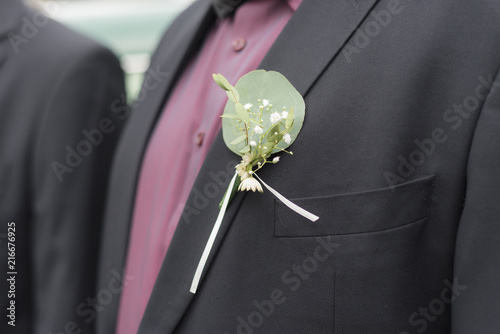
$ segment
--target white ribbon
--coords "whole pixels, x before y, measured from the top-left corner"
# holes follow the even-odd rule
[[[200,281],[201,275],[205,266],[207,260],[219,230],[227,208],[231,194],[233,188],[236,180],[237,175],[236,172],[231,180],[227,192],[215,223],[206,245],[194,275],[190,290],[191,293],[195,294]]]
[[[237,174],[235,174],[231,180],[227,192],[215,223],[208,240],[194,275],[190,290],[191,293],[195,294],[197,290],[201,277],[204,268],[219,230],[227,208],[231,194],[233,188],[236,180]],[[284,204],[292,210],[313,222],[317,221],[319,217],[305,210],[287,199],[263,181],[255,174],[253,174],[262,184]]]
[[[268,185],[254,173],[253,175],[272,193],[284,204],[291,209],[297,213],[310,220],[313,222],[318,221],[319,217],[313,214],[293,203],[287,199],[275,190]]]

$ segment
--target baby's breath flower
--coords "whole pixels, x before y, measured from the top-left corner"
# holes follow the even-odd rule
[[[248,103],[244,105],[244,107],[247,111],[250,110],[253,105],[249,103]]]
[[[251,154],[250,153],[246,153],[246,154],[242,156],[242,159],[240,164],[236,165],[235,169],[236,169],[237,174],[241,177],[241,181],[242,180],[246,178],[250,176],[249,175],[247,169],[252,160],[253,159]]]
[[[242,156],[242,162],[247,164],[248,165],[252,160],[252,155],[249,153],[247,153]]]
[[[242,164],[238,164],[235,169],[236,169],[237,174],[241,177],[242,181],[248,173],[246,170],[247,166],[247,164],[241,163]]]
[[[282,120],[283,119],[286,119],[288,116],[288,112],[287,111],[283,111],[281,115]]]
[[[277,156],[271,161],[275,164],[278,163],[280,159],[280,158],[281,157]]]
[[[272,124],[276,124],[276,123],[280,122],[281,118],[281,115],[277,112],[275,112],[270,115],[270,120]]]
[[[263,129],[259,126],[257,126],[259,125],[255,126],[254,131],[256,134],[261,134],[263,133]]]
[[[290,134],[286,133],[283,137],[283,141],[284,140],[286,144],[290,144],[291,140],[291,138]]]
[[[243,163],[237,164],[235,168],[238,173],[241,171],[241,172],[245,170],[246,170],[247,164],[242,162]]]
[[[269,100],[265,99],[264,98],[262,102],[265,107],[267,107],[269,104]]]
[[[254,141],[250,141],[249,145],[253,147],[254,147],[258,144]]]
[[[261,185],[257,180],[252,177],[249,177],[245,179],[240,183],[238,190],[244,190],[251,191],[255,192],[256,190],[262,193],[263,191],[263,189]]]

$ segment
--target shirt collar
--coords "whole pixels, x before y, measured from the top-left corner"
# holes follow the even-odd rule
[[[302,2],[304,0],[286,0],[287,3],[294,12],[295,12]]]

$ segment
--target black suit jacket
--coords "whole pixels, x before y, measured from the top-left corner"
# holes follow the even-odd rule
[[[85,333],[92,333],[93,323],[88,324],[76,312],[78,305],[86,302],[86,298],[94,296],[96,267],[106,186],[111,158],[123,121],[119,120],[120,113],[114,113],[112,103],[116,98],[120,102],[124,90],[123,73],[117,59],[109,50],[45,17],[26,8],[17,0],[5,0],[0,3],[0,265],[0,306],[1,310],[0,333],[51,333],[69,332],[68,328],[80,328]],[[15,270],[7,268],[8,222],[15,222]],[[7,310],[11,300],[15,300],[16,327],[8,326]],[[16,271],[14,298],[7,298],[11,285],[6,282],[10,271]],[[103,119],[109,119],[112,124],[104,121],[107,133],[101,133],[102,140],[97,132]],[[80,143],[88,140],[84,132],[94,140],[94,144]],[[73,151],[70,164],[66,161],[69,149]]]
[[[269,193],[238,193],[229,206],[195,296],[189,292],[194,272],[218,214],[219,204],[238,158],[226,148],[219,133],[204,163],[169,248],[141,324],[140,333],[315,333],[456,333],[500,333],[500,246],[500,77],[500,2],[491,0],[472,1],[304,0],[258,67],[283,73],[306,99],[306,118],[301,132],[291,148],[295,155],[283,155],[277,165],[260,170],[260,177],[288,198],[321,218],[313,224],[282,205]],[[215,19],[208,1],[199,1],[182,14],[164,36],[150,68],[163,76],[162,84],[150,90],[147,77],[142,96],[121,140],[114,163],[106,221],[99,286],[104,287],[112,278],[111,271],[124,265],[133,201],[143,152],[160,111],[186,61],[195,53]],[[98,333],[112,333],[115,327],[119,298],[115,298],[98,316]],[[206,186],[220,181],[218,196],[203,195]]]

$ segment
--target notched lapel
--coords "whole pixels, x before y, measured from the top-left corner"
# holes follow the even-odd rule
[[[267,70],[273,70],[282,73],[304,97],[312,85],[339,52],[364,19],[379,0],[304,0],[283,30],[263,60],[259,68]]]
[[[304,96],[370,11],[378,0],[367,0],[363,1],[343,0],[326,1],[318,0],[304,0],[265,57],[259,68],[277,71],[283,74],[297,89]],[[218,214],[218,204],[225,192],[221,191],[218,196],[209,201],[206,207],[187,224],[181,219],[167,253],[139,330],[140,333],[148,333],[154,330],[172,334],[195,296],[188,291],[202,253]],[[238,162],[239,158],[227,149],[219,132],[199,173],[187,204],[190,205],[197,193],[212,181],[211,174],[225,170],[230,161]],[[229,206],[204,270],[197,295],[203,294],[203,280],[241,204],[246,194],[238,192]],[[193,208],[184,208],[189,211]]]
[[[155,331],[163,333],[172,333],[195,295],[189,292],[190,286],[197,266],[218,214],[219,210],[219,203],[234,173],[234,167],[241,158],[228,150],[223,141],[221,132],[219,132],[210,149],[196,180],[183,212],[183,216],[178,224],[163,263],[139,329],[139,333],[150,333]],[[203,273],[197,295],[203,293],[203,279],[214,258],[226,232],[244,197],[244,193],[238,193],[230,203],[226,212],[226,217],[223,221]],[[206,186],[211,183],[217,185],[218,195],[205,203],[198,201]],[[221,175],[225,175],[224,183],[220,182]]]

